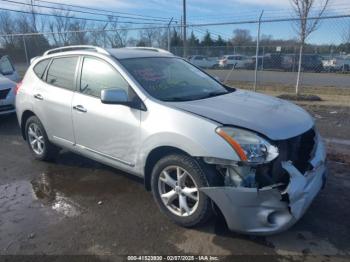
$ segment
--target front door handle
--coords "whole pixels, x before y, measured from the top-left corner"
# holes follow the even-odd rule
[[[35,93],[34,98],[39,100],[43,100],[43,96],[40,94],[36,94]]]
[[[77,106],[73,106],[73,109],[78,111],[81,112],[86,113],[87,112],[87,108],[86,110],[82,105],[75,105]]]

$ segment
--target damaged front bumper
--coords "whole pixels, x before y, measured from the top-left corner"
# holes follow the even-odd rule
[[[287,187],[282,191],[274,185],[258,189],[257,188],[237,187],[207,187],[199,189],[213,200],[224,216],[230,230],[251,234],[262,234],[266,235],[280,232],[289,228],[301,218],[325,183],[327,173],[325,148],[322,140],[318,137],[316,149],[313,158],[310,162],[313,168],[312,170],[302,174],[295,168],[291,162],[282,162],[282,166],[288,173],[290,177],[290,181]]]

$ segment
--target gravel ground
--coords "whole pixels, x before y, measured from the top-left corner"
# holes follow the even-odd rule
[[[271,237],[249,237],[228,231],[222,218],[216,218],[204,226],[192,229],[185,229],[173,224],[158,211],[150,193],[145,191],[142,182],[129,175],[68,152],[62,152],[51,164],[33,160],[25,143],[21,138],[16,118],[12,115],[0,119],[0,255],[7,255],[95,255],[104,261],[111,261],[123,259],[115,255],[178,255],[182,254],[217,255],[251,255],[267,261],[291,261],[302,259],[308,261],[345,261],[349,259],[350,249],[350,165],[333,161],[329,163],[330,175],[326,188],[321,192],[305,215],[296,225],[286,232]],[[321,133],[327,137],[334,137],[342,141],[349,138],[349,111],[338,109],[336,114],[327,109],[309,106],[308,110],[319,117],[317,121]],[[240,257],[245,261],[246,257]]]

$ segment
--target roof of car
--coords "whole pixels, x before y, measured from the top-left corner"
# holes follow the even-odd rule
[[[158,49],[137,48],[116,48],[114,49],[107,49],[106,51],[117,59],[139,58],[148,57],[173,57],[174,55],[164,50]]]
[[[84,54],[93,52],[103,54],[108,56],[112,56],[117,59],[141,58],[150,57],[175,57],[172,53],[162,49],[150,47],[129,47],[121,48],[105,49],[100,47],[87,45],[80,45],[76,46],[68,46],[60,47],[48,50],[40,57],[36,57],[31,59],[31,63],[37,60],[37,58],[43,58],[50,55],[55,56],[65,55],[70,54],[80,54],[84,53]]]

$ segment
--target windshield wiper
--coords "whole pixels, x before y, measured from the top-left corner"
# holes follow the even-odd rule
[[[187,97],[177,97],[177,96],[165,98],[166,99],[162,99],[162,101],[171,102],[173,101],[174,102],[188,101],[197,100],[203,99],[216,96],[227,94],[230,92],[226,91],[214,91],[212,92],[207,93],[203,96],[199,96]]]
[[[167,97],[169,98],[160,99],[163,101],[169,102],[180,101],[186,101],[193,100],[187,97]]]
[[[227,91],[213,91],[206,94],[206,95],[202,97],[202,99],[205,98],[213,97],[227,94],[230,92]]]

